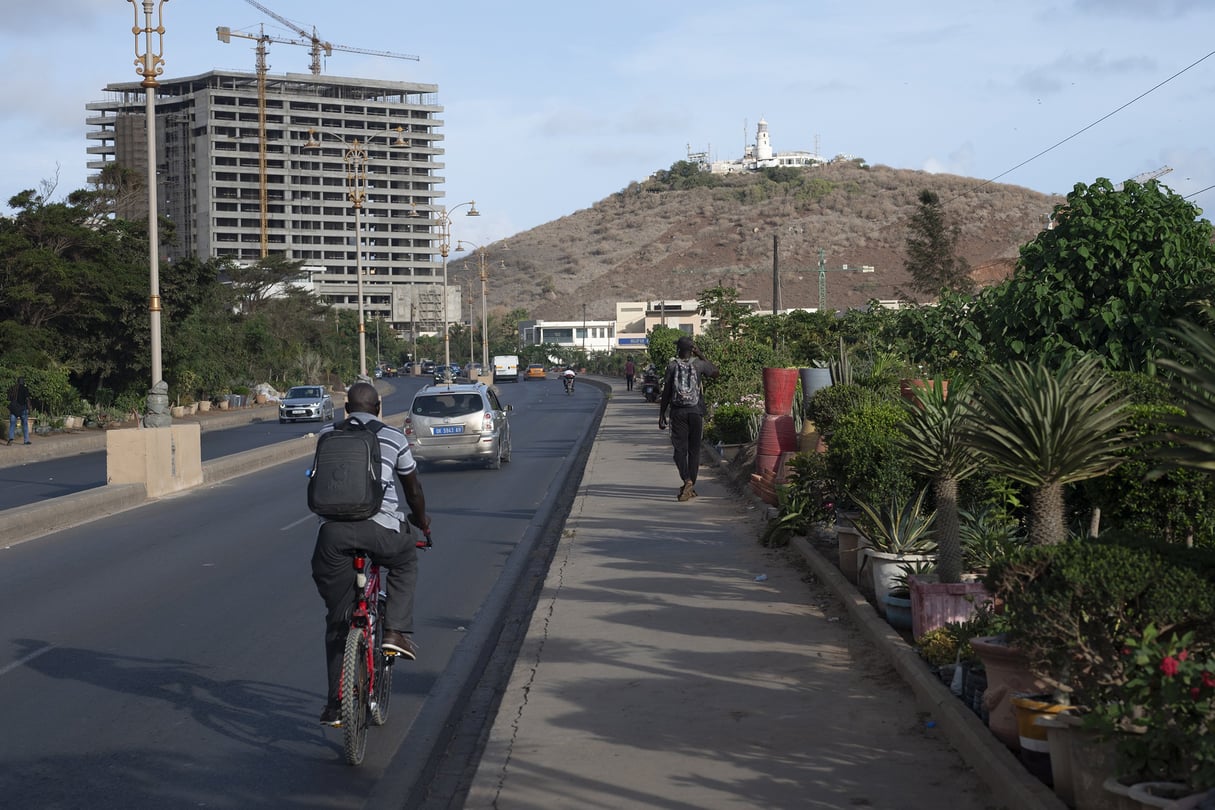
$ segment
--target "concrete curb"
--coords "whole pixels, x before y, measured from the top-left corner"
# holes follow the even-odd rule
[[[0,545],[12,545],[57,531],[70,528],[100,517],[105,517],[147,503],[146,487],[142,484],[121,484],[101,487],[4,511],[4,519],[0,524]]]
[[[844,606],[850,617],[871,643],[881,651],[915,694],[919,705],[928,711],[962,757],[1002,800],[1021,810],[1066,810],[1066,805],[1043,783],[1031,774],[971,711],[930,671],[924,661],[878,613],[862,594],[841,574],[837,567],[825,558],[803,538],[795,538],[790,544],[808,564],[816,577],[831,590]]]

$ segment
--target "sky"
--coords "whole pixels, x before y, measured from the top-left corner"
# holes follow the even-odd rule
[[[335,50],[322,67],[330,75],[437,84],[443,115],[446,205],[475,200],[481,217],[453,219],[452,238],[486,245],[586,208],[697,151],[719,160],[739,158],[765,119],[774,150],[852,156],[895,168],[950,173],[1061,194],[1101,176],[1116,182],[1170,166],[1160,181],[1208,212],[1215,207],[1215,3],[1208,0],[854,0],[848,3],[793,0],[746,2],[655,0],[594,3],[542,1],[413,3],[258,0],[259,4],[338,46],[419,56],[417,62]],[[134,81],[136,5],[127,0],[0,0],[0,151],[0,214],[11,196],[57,178],[55,199],[87,185],[85,103],[103,99],[107,83]],[[167,0],[163,5],[165,78],[177,78],[216,69],[254,71],[255,42],[245,39],[218,42],[216,26],[292,40],[300,36],[246,0]],[[309,72],[309,48],[271,43],[268,61],[271,74]]]

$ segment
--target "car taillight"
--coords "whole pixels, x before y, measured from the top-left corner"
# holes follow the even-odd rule
[[[494,418],[492,413],[487,411],[483,415],[483,432],[492,432],[494,425]]]
[[[404,423],[404,435],[409,436],[413,434],[412,422],[411,418],[407,417]]]

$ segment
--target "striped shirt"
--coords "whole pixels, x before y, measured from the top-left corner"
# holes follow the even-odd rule
[[[383,428],[377,434],[380,444],[382,466],[380,480],[386,484],[383,500],[379,512],[371,519],[380,525],[393,531],[399,531],[406,518],[400,507],[397,476],[408,474],[416,469],[416,463],[409,449],[408,441],[402,431],[385,423]],[[379,417],[366,413],[357,412],[346,415],[358,418],[363,424],[373,420],[383,422]],[[334,424],[329,424],[322,428],[318,435],[334,430]]]

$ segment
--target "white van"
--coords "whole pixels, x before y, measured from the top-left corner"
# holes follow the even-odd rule
[[[493,380],[495,384],[501,381],[507,380],[518,383],[520,377],[519,358],[515,355],[493,356]]]

